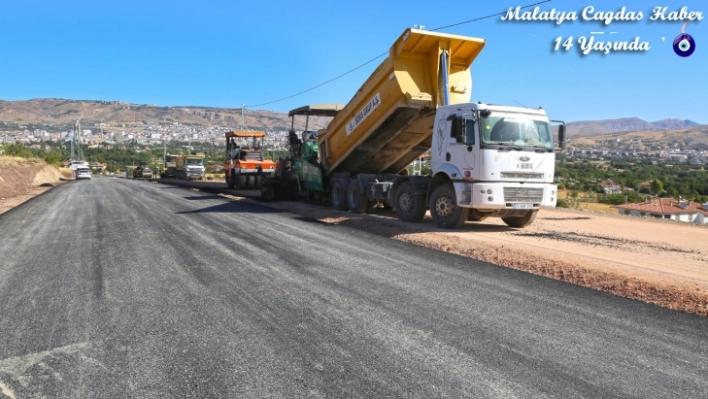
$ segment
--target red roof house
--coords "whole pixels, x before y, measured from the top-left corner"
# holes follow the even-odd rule
[[[640,203],[633,203],[615,206],[618,210],[620,214],[634,216],[650,217],[702,224],[708,224],[708,203],[704,204],[697,202],[683,199],[677,200],[673,198],[652,198]]]

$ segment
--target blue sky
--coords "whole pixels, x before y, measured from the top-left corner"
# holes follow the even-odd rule
[[[534,3],[536,0],[495,2],[442,0],[430,1],[269,1],[129,1],[22,0],[5,2],[0,8],[0,99],[57,98],[122,101],[163,106],[189,105],[227,107],[265,103],[305,90],[343,73],[384,52],[407,27],[419,24],[431,29]],[[697,0],[665,0],[650,4],[642,1],[588,1],[554,0],[539,6],[541,11],[576,11],[579,19],[558,25],[553,22],[507,22],[498,17],[446,29],[442,32],[486,38],[487,45],[473,65],[473,101],[533,107],[543,106],[552,118],[570,121],[638,116],[651,121],[667,118],[684,118],[708,125],[708,20],[689,22],[685,31],[696,40],[696,52],[686,59],[675,55],[671,43],[681,31],[682,21],[650,22],[651,8],[661,6],[675,12],[685,6],[691,11],[702,11],[708,18],[708,2]],[[346,103],[383,58],[332,83],[288,100],[256,108],[284,111],[309,103]],[[599,30],[595,40],[632,41],[636,37],[649,42],[650,50],[643,52],[581,55],[577,39]],[[645,15],[641,21],[604,23],[582,20],[581,11],[589,5],[597,11],[640,11]],[[572,37],[575,45],[568,51],[553,51],[554,39]]]

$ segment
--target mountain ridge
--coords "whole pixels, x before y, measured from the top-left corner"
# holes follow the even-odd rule
[[[698,123],[687,119],[671,118],[667,118],[652,122],[646,121],[637,117],[629,117],[627,118],[622,118],[599,120],[576,121],[567,123],[569,137],[577,136],[600,135],[623,132],[638,131],[661,130],[668,130],[689,128],[701,125]]]
[[[13,101],[0,100],[0,123],[7,125],[45,125],[52,124],[72,126],[78,118],[85,127],[102,125],[106,126],[139,127],[148,121],[166,124],[175,123],[179,124],[237,128],[241,126],[241,108],[212,107],[191,105],[177,106],[161,106],[145,104],[134,104],[121,101],[77,100],[54,98],[35,98],[37,99]],[[576,121],[568,122],[568,137],[592,136],[631,131],[670,130],[694,127],[701,125],[688,119],[668,118],[651,122],[635,117],[613,119]],[[266,110],[252,110],[246,109],[243,115],[244,128],[262,130],[289,130],[290,120],[286,113]],[[312,117],[310,121],[310,127],[319,129],[327,125],[328,118]],[[296,128],[303,128],[304,118],[296,118]]]

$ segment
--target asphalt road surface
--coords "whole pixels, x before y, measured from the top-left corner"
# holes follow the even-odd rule
[[[708,320],[373,235],[340,226],[327,225],[265,207],[173,186],[121,179],[98,178],[64,184],[0,216],[0,397],[19,398],[468,398],[578,398],[583,397],[708,398]]]

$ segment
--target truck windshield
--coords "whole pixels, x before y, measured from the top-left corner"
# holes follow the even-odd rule
[[[202,159],[187,159],[186,161],[187,165],[202,165]]]
[[[511,145],[521,147],[542,147],[546,149],[553,150],[554,146],[553,139],[549,123],[547,121],[531,118],[525,115],[494,115],[486,118],[481,118],[480,128],[482,145]]]

